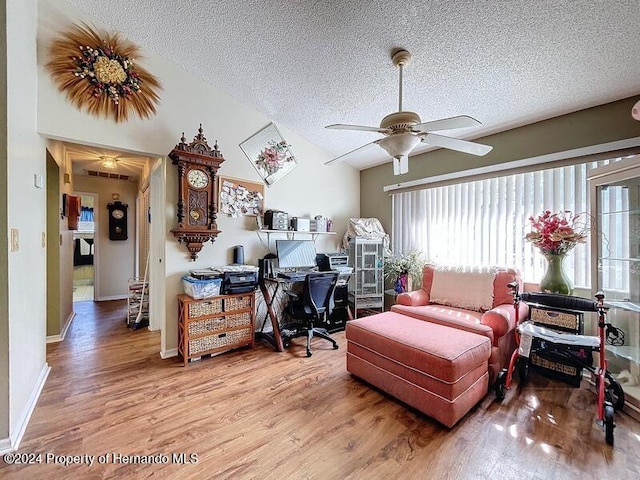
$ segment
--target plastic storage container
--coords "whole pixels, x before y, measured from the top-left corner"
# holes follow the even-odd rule
[[[202,299],[209,298],[220,295],[220,289],[222,281],[220,278],[204,279],[198,279],[188,275],[182,277],[184,293],[195,299]]]

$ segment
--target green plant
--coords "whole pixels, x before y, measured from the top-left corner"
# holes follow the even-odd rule
[[[416,288],[420,286],[422,279],[422,272],[425,262],[422,252],[413,250],[405,254],[394,254],[384,258],[384,278],[393,282],[402,274],[408,274],[413,283],[413,287]]]

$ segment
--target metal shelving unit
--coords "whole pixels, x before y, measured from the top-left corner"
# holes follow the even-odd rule
[[[384,308],[384,272],[383,243],[382,239],[378,240],[362,239],[357,237],[349,240],[349,259],[353,272],[349,280],[348,291],[349,302],[352,307],[354,317],[357,318],[363,310],[370,310],[382,312]]]

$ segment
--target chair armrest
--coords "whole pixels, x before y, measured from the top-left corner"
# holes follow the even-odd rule
[[[507,334],[516,328],[516,313],[513,304],[501,304],[485,312],[481,318],[481,323],[491,327],[494,332],[495,339],[497,339]],[[524,302],[520,302],[519,317],[521,321],[525,320],[528,316],[529,308]]]
[[[422,289],[409,292],[401,293],[396,296],[395,303],[397,304],[411,306],[423,306],[429,304],[429,295]]]

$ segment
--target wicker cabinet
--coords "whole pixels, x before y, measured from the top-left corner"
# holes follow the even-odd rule
[[[182,358],[185,366],[192,360],[207,356],[213,356],[237,348],[247,346],[254,347],[255,301],[255,292],[217,296],[205,299],[197,300],[187,295],[178,295],[178,353]]]
[[[382,312],[384,308],[383,240],[364,239],[356,237],[349,241],[349,261],[354,270],[349,279],[348,290],[349,302],[353,308],[354,317],[358,317],[361,310],[372,310]]]

